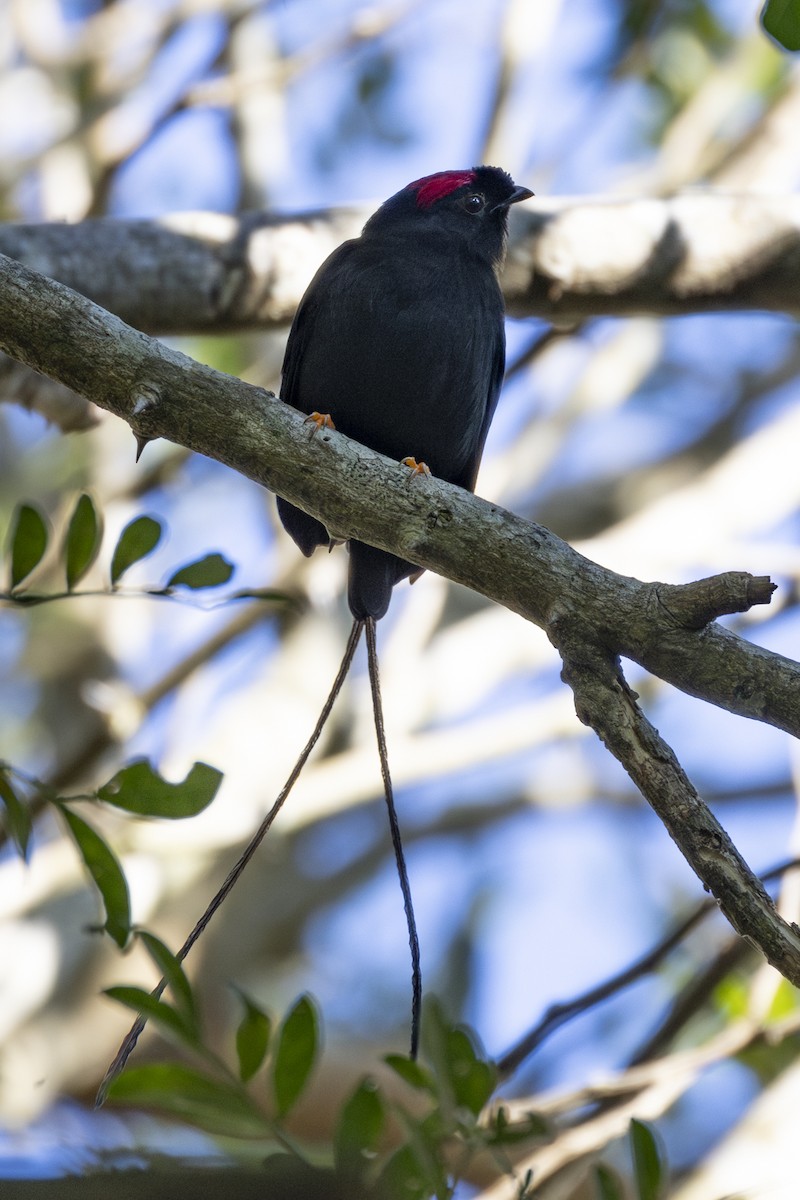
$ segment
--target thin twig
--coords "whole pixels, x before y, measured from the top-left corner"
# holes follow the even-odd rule
[[[571,1000],[555,1004],[548,1008],[541,1019],[495,1063],[502,1078],[508,1077],[558,1028],[626,988],[659,966],[664,960],[706,916],[718,907],[710,897],[699,902],[683,920],[649,950],[621,971]],[[691,999],[697,993],[707,994],[706,978],[717,978],[721,970],[726,975],[734,963],[731,945],[727,945],[699,979],[693,979],[689,987],[682,992],[664,1023],[636,1053],[628,1064],[632,1066],[649,1060],[685,1022]],[[800,859],[792,858],[774,866],[759,876],[762,883],[772,882],[800,865]],[[733,944],[737,951],[749,950],[748,944],[738,939]]]
[[[712,901],[704,901],[691,912],[689,916],[649,951],[622,971],[569,1001],[552,1005],[537,1024],[499,1059],[497,1067],[502,1078],[510,1075],[552,1033],[568,1021],[594,1007],[656,968],[663,960],[715,906]]]

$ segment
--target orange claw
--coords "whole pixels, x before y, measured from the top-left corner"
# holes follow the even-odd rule
[[[409,456],[401,460],[401,465],[408,467],[411,471],[411,478],[418,475],[431,476],[431,471],[425,462],[418,463],[414,456]]]
[[[311,432],[312,437],[321,430],[326,428],[334,430],[335,426],[330,414],[323,414],[315,411],[306,416],[304,424],[312,423],[314,427]]]

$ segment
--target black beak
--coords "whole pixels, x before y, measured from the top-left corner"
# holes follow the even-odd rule
[[[496,212],[506,210],[513,204],[534,197],[534,192],[522,186],[515,186],[510,196],[505,200],[495,206],[491,211]]]

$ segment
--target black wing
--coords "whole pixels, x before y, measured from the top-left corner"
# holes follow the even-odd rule
[[[308,288],[297,310],[290,330],[282,367],[281,399],[300,411],[309,413],[313,410],[310,405],[304,402],[300,382],[301,368],[306,351],[313,334],[322,291],[334,260],[345,247],[340,247],[320,268]],[[330,536],[324,524],[281,497],[277,497],[277,506],[279,517],[284,527],[305,556],[311,556],[318,545],[330,545]]]

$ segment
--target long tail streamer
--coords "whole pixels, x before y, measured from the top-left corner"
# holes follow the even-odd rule
[[[419,942],[410,886],[394,799],[389,767],[381,697],[376,638],[376,621],[372,616],[365,619],[369,674],[378,747],[392,842],[405,910],[412,967],[412,1019],[410,1057],[416,1059],[419,1046],[422,986]]]

